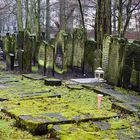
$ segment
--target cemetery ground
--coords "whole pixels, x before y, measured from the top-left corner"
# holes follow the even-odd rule
[[[82,84],[82,85],[72,82],[69,80],[63,80],[61,86],[50,86],[44,85],[44,80],[34,80],[26,78],[19,74],[2,70],[3,64],[1,64],[0,79],[0,140],[47,140],[60,140],[112,140],[110,139],[119,140],[140,140],[140,96],[136,92],[132,91],[128,91],[118,87],[114,87],[106,84]],[[97,93],[101,93],[104,95],[102,101],[101,109],[99,111],[97,108]]]

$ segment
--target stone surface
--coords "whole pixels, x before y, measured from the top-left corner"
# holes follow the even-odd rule
[[[119,103],[115,103],[114,102],[113,107],[118,107],[120,109],[126,110],[126,112],[136,113],[137,111],[137,113],[140,112],[140,106],[139,108],[140,98],[136,96],[123,94],[116,91],[111,88],[107,88],[109,87],[108,85],[106,89],[106,85],[105,87],[101,86],[101,87],[90,84],[88,85],[84,85],[84,87],[92,89],[96,92],[98,93],[102,93],[101,94],[110,96],[118,102],[121,102]]]
[[[80,78],[78,79],[71,79],[71,81],[76,82],[80,84],[84,84],[97,83],[101,83],[106,81],[102,81],[95,78]]]
[[[45,79],[44,82],[45,85],[48,86],[61,86],[62,82],[61,80],[57,79]]]
[[[45,93],[50,93],[51,90],[45,90],[47,91],[35,92],[25,93],[19,94],[17,95],[21,98],[30,97],[36,96],[39,96]]]
[[[23,74],[22,76],[29,79],[36,80],[43,80],[47,77],[39,74]]]
[[[110,129],[110,124],[107,122],[102,122],[96,121],[98,122],[93,122],[93,124],[97,126],[99,130],[106,130]]]

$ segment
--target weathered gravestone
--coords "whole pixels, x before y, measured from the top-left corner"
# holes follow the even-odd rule
[[[111,45],[109,51],[108,69],[107,78],[108,82],[115,85],[121,85],[122,83],[122,74],[124,62],[124,60],[125,46],[127,42],[125,39],[121,38],[112,38],[111,41]]]
[[[140,63],[140,45],[133,42],[134,43],[129,43],[126,45],[126,49],[124,62],[123,77],[123,85],[125,88],[130,88],[129,86],[131,85],[131,89],[132,87],[132,86],[136,88],[138,88],[139,80]]]
[[[17,52],[18,62],[19,70],[22,71],[23,69],[23,57],[24,49],[23,51],[24,41],[24,32],[23,31],[19,31],[17,35],[17,50],[18,48]]]
[[[54,40],[54,50],[55,48],[54,57],[54,71],[59,74],[63,74],[63,73],[67,72],[67,59],[66,46],[66,42],[68,38],[68,36],[65,31],[61,30],[62,31],[58,32]]]
[[[14,68],[14,64],[15,54],[16,44],[15,35],[10,36],[10,35],[11,34],[7,33],[5,38],[4,41],[4,51],[6,59],[6,69],[9,70],[11,69],[12,71]]]
[[[102,67],[105,73],[105,77],[107,77],[108,68],[109,60],[109,51],[111,43],[111,36],[106,36],[103,41],[103,48],[102,52],[103,50],[102,57]]]
[[[53,68],[53,63],[54,59],[53,61],[54,58],[53,53],[54,55],[54,50],[53,46],[48,44],[47,42],[43,41],[40,46],[39,49],[38,57],[39,71],[44,73],[44,75],[48,74],[46,75],[51,75]]]
[[[4,39],[4,50],[6,61],[6,69],[9,70],[10,68],[10,61],[9,50],[10,52],[11,41],[9,33],[7,33],[5,38]]]
[[[85,53],[85,57],[86,55],[85,60],[85,72],[90,73],[88,72],[92,72],[93,75],[94,73],[94,72],[99,66],[100,68],[101,58],[101,52],[98,48],[97,50],[97,45],[95,41],[91,40],[87,40],[86,44]]]
[[[24,48],[23,59],[23,71],[26,73],[30,73],[31,72],[32,64],[32,38],[30,37],[30,33],[26,31],[24,34],[24,45],[23,50]]]
[[[37,53],[38,49],[37,51],[36,37],[35,35],[32,35],[32,39],[31,37],[32,41],[32,55],[33,65],[35,65],[38,61],[38,51]]]
[[[84,30],[82,29],[76,29],[73,34],[73,62],[72,66],[75,67],[82,68],[84,56],[84,47],[85,41]]]

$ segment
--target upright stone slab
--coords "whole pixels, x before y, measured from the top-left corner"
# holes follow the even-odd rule
[[[127,42],[125,39],[121,38],[112,38],[111,44],[109,52],[109,59],[108,70],[107,79],[109,83],[116,85],[121,85],[122,83],[122,73],[123,69],[124,59],[125,46]]]
[[[35,65],[38,61],[38,54],[37,50],[36,37],[35,35],[32,35],[32,55],[33,65]]]
[[[9,70],[11,66],[11,62],[9,52],[10,54],[11,42],[11,38],[9,34],[8,32],[4,40],[4,50],[6,61],[6,69]]]
[[[19,31],[17,35],[17,47],[18,51],[17,49],[18,60],[19,70],[22,71],[23,69],[23,53],[24,49],[23,51],[24,36],[24,32],[23,31]]]
[[[40,46],[39,49],[38,58],[39,70],[41,73],[44,72],[44,74],[51,75],[52,74],[53,64],[53,46],[49,44],[48,43],[43,41]]]
[[[58,32],[54,40],[54,52],[55,50],[54,55],[54,71],[59,74],[63,74],[63,73],[67,72],[67,57],[66,48],[66,44],[68,37],[68,36],[65,31],[62,30]]]
[[[11,41],[10,54],[11,66],[11,70],[14,70],[14,68],[15,56],[17,44],[16,43],[16,37],[14,33],[11,37]]]
[[[139,83],[139,79],[140,63],[140,46],[138,44],[134,43],[130,43],[128,42],[126,46],[126,49],[124,62],[123,77],[123,85],[125,88],[129,88],[127,87],[131,88],[133,87],[138,88]],[[132,87],[129,87],[130,86]]]
[[[92,72],[94,75],[94,71],[100,66],[101,56],[101,52],[98,48],[97,50],[97,43],[95,41],[91,40],[87,40],[86,44],[85,53],[85,72],[90,73],[88,72]]]
[[[24,46],[23,61],[23,71],[26,73],[30,73],[32,68],[32,45],[31,47],[32,42],[29,32],[26,31],[24,35]]]
[[[103,45],[102,56],[102,67],[105,73],[105,77],[107,77],[108,66],[109,60],[109,52],[111,41],[111,36],[106,36],[103,41]]]
[[[73,66],[76,67],[81,68],[83,63],[84,55],[84,45],[85,41],[83,40],[85,40],[84,31],[83,29],[76,29],[73,34]]]
[[[73,39],[70,33],[69,35],[68,33],[67,38],[65,41],[65,46],[67,47],[65,47],[67,59],[67,64],[68,66],[72,66],[72,60],[73,54],[72,50],[73,44]]]

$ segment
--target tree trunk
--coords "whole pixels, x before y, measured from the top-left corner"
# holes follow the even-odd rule
[[[117,31],[116,18],[116,13],[117,5],[117,1],[115,0],[113,2],[113,32],[115,33]]]
[[[28,4],[29,6],[29,2],[30,1],[26,0],[26,5],[25,3],[26,7],[26,26],[25,27],[27,31],[29,28],[29,17],[28,12],[29,14],[29,9]]]
[[[118,0],[118,34],[121,38],[122,35],[123,23],[123,5],[122,0]]]
[[[46,41],[50,41],[50,0],[46,0],[46,34],[45,32],[46,37]]]
[[[95,40],[97,41],[97,45],[98,49],[102,49],[102,45],[104,36],[106,34],[110,35],[111,33],[111,0],[98,0],[97,3],[96,14],[95,29]]]
[[[17,0],[17,8],[18,8],[17,12],[17,16],[18,28],[19,31],[23,31],[23,27],[22,14],[22,5],[21,0]]]
[[[37,3],[35,11],[36,19],[36,36],[37,42],[40,42],[40,0],[37,0]]]
[[[65,6],[65,0],[59,0],[60,6],[60,16],[59,14],[60,20],[60,30],[66,30],[66,16],[65,9],[66,11]]]
[[[30,4],[29,13],[29,25],[28,29],[29,27],[29,32],[32,33],[33,33],[33,25],[34,27],[33,22],[33,16],[34,12],[33,5],[33,3],[34,5],[33,0],[30,0]]]

